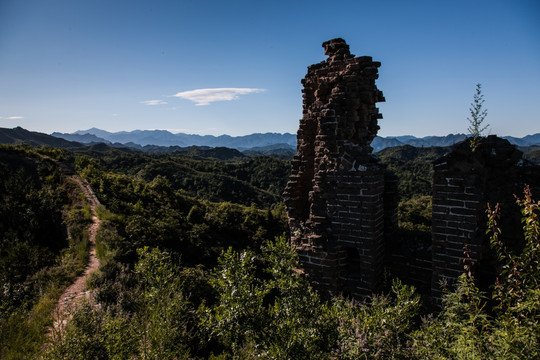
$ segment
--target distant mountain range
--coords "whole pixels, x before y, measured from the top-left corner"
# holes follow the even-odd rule
[[[155,146],[176,147],[203,146],[232,148],[241,151],[277,151],[296,150],[296,135],[288,133],[283,134],[275,133],[255,134],[234,137],[227,135],[216,136],[208,135],[193,135],[181,133],[174,134],[164,130],[142,130],[115,132],[110,132],[94,128],[86,130],[80,130],[69,134],[56,132],[51,135],[66,140],[87,144],[103,142],[109,144],[119,144],[139,148],[151,145]],[[375,152],[391,147],[406,145],[418,147],[449,146],[465,139],[466,134],[451,134],[444,136],[430,136],[419,138],[411,135],[383,137],[376,137],[371,144]],[[519,138],[508,136],[503,137],[519,147],[534,146],[540,146],[540,133]]]
[[[440,146],[438,147],[450,146],[465,139],[468,136],[464,134],[450,134],[445,136],[430,136],[419,138],[409,135],[390,137],[376,137],[373,141],[371,145],[374,149],[375,152],[391,147],[405,145],[410,145],[416,147],[423,147]],[[535,133],[537,134],[527,136],[520,138],[508,136],[502,136],[502,138],[506,139],[511,143],[519,147],[538,146],[540,145],[540,133]]]
[[[165,130],[136,130],[128,132],[108,132],[100,129],[92,128],[87,130],[80,130],[70,134],[60,133],[54,132],[52,136],[82,143],[89,143],[102,142],[111,144],[118,143],[126,145],[133,144],[140,146],[152,145],[163,146],[178,146],[182,147],[195,146],[226,147],[236,149],[240,151],[256,148],[263,148],[269,146],[275,147],[278,144],[285,148],[289,148],[296,149],[296,136],[289,133],[282,134],[276,133],[254,134],[235,137],[227,135],[216,136],[208,135],[195,135],[180,133],[174,134]]]
[[[82,147],[83,144],[67,140],[42,133],[29,131],[20,127],[17,127],[12,129],[6,128],[0,128],[0,143],[7,144],[12,144],[16,145],[25,143],[34,146],[50,146],[60,148],[73,148]]]
[[[288,133],[284,134],[269,133],[265,134],[257,134],[235,137],[224,135],[223,136],[175,134],[165,131],[158,131],[140,130],[129,132],[112,133],[98,129],[92,129],[80,131],[70,134],[53,133],[52,135],[29,131],[20,127],[10,129],[0,127],[0,143],[15,144],[25,143],[35,146],[49,146],[72,149],[83,149],[88,147],[105,149],[111,147],[122,148],[126,151],[138,150],[150,153],[169,153],[174,152],[187,154],[192,156],[233,159],[243,157],[266,156],[274,156],[289,160],[296,152],[296,136]],[[466,138],[465,134],[451,134],[446,136],[431,136],[419,138],[410,135],[391,137],[376,137],[371,144],[375,153],[387,148],[407,145],[418,147],[443,147],[450,146]],[[540,145],[540,133],[519,138],[513,137],[504,137],[517,146],[525,153],[533,150],[537,152]]]

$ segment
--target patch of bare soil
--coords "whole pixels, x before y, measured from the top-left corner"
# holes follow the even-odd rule
[[[96,255],[95,246],[95,239],[100,224],[100,220],[96,215],[96,208],[100,203],[90,186],[86,181],[75,175],[71,177],[78,185],[85,196],[90,206],[92,217],[92,223],[89,227],[89,259],[86,267],[84,271],[63,293],[58,301],[54,317],[53,328],[51,332],[59,331],[64,326],[68,319],[70,312],[75,309],[78,303],[84,299],[91,301],[93,296],[87,289],[86,283],[90,275],[99,268],[100,262]]]

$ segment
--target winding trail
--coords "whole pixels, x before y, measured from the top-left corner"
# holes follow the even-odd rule
[[[75,309],[76,305],[83,299],[91,300],[91,294],[87,289],[86,283],[90,275],[99,268],[100,262],[96,255],[95,244],[96,235],[101,221],[96,215],[96,208],[100,203],[87,181],[74,174],[71,178],[78,185],[85,196],[90,206],[92,217],[92,223],[89,227],[89,257],[88,262],[84,271],[63,293],[58,301],[57,306],[55,311],[53,327],[52,331],[59,330],[66,324],[70,311]]]

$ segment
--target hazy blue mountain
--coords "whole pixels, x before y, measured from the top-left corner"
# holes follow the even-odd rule
[[[173,152],[184,153],[191,156],[208,157],[222,159],[237,159],[246,156],[274,156],[289,160],[296,152],[296,136],[291,134],[278,134],[274,133],[258,134],[236,137],[224,135],[218,137],[209,135],[204,136],[183,134],[173,134],[167,131],[140,131],[111,133],[95,128],[70,134],[53,133],[54,136],[26,130],[20,127],[11,129],[0,127],[0,143],[15,144],[25,143],[35,146],[50,146],[77,149],[91,144],[91,149],[101,146],[107,149],[112,147],[132,151],[138,150],[151,153],[168,153]],[[467,137],[462,134],[450,134],[446,136],[431,136],[419,138],[409,135],[402,136],[376,137],[371,144],[375,153],[388,148],[408,145],[420,148],[451,146]],[[519,138],[508,136],[504,137],[526,154],[532,151],[536,151],[530,156],[537,162],[540,143],[540,133]],[[171,143],[174,139],[177,145],[159,145],[151,142]],[[140,142],[147,143],[142,146]]]
[[[79,130],[72,134],[67,134],[55,133],[52,135],[66,139],[72,138],[72,135],[77,135],[78,141],[85,142],[95,142],[95,137],[102,139],[105,142],[126,144],[131,143],[137,144],[141,146],[151,145],[164,146],[178,146],[182,147],[194,146],[227,147],[242,150],[250,149],[254,147],[261,147],[283,143],[295,147],[296,145],[296,136],[292,134],[267,133],[263,134],[258,133],[244,136],[239,136],[235,137],[227,135],[216,136],[208,135],[196,135],[179,133],[175,134],[165,130],[137,130],[128,132],[124,131],[120,132],[109,132],[94,128],[86,130]]]
[[[536,133],[538,134],[528,135],[522,138],[517,138],[508,136],[504,137],[502,137],[510,141],[511,143],[516,145],[525,147],[526,146],[531,146],[540,145],[540,133]]]
[[[377,152],[382,150],[386,148],[405,145],[406,143],[400,140],[396,137],[380,137],[378,136],[373,139],[371,146],[372,147],[374,152]]]
[[[86,134],[90,134],[94,135],[98,137],[109,141],[107,138],[109,134],[112,134],[109,132],[93,127],[93,128],[86,130],[80,130],[75,132],[74,134],[84,135]]]
[[[216,136],[208,135],[197,135],[180,133],[174,134],[165,130],[142,130],[114,132],[110,132],[94,128],[86,130],[80,130],[72,134],[53,133],[53,135],[67,140],[85,143],[93,143],[101,141],[107,143],[111,143],[115,146],[123,145],[141,149],[146,146],[181,147],[200,146],[232,148],[241,151],[250,151],[263,154],[271,152],[287,154],[296,150],[296,135],[288,133],[283,134],[275,133],[255,134],[234,137],[227,135]],[[436,136],[416,137],[411,135],[380,137],[376,137],[371,144],[375,152],[391,147],[409,145],[416,147],[449,146],[466,139],[467,135],[463,134],[450,134],[445,136]],[[511,143],[522,147],[540,145],[540,133],[532,135],[528,135],[522,138],[507,136],[502,138],[508,139]]]
[[[0,143],[17,145],[25,143],[34,146],[51,146],[61,148],[79,148],[83,146],[81,143],[70,141],[60,138],[42,133],[29,131],[20,127],[14,128],[0,128]]]
[[[540,144],[540,133],[535,133],[537,134],[529,135],[528,135],[522,138],[524,140],[530,143],[528,144],[530,145],[536,145]]]
[[[409,140],[416,139],[418,138],[412,135],[402,135],[400,136],[390,136],[385,138],[390,139],[396,139],[400,141],[401,142],[405,142]]]
[[[69,141],[73,141],[85,144],[98,143],[106,143],[110,144],[110,141],[104,139],[97,136],[93,134],[85,133],[87,134],[79,134],[75,133],[71,134],[65,134],[57,132],[55,132],[50,135],[55,137],[64,139]]]
[[[521,138],[512,137],[510,136],[506,136],[508,137],[503,137],[513,144],[517,146],[521,146],[522,147],[531,145],[529,142]]]

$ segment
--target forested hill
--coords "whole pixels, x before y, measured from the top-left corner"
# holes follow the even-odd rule
[[[13,146],[0,144],[0,285],[0,358],[10,359],[27,358],[24,354],[34,354],[45,340],[46,327],[50,322],[55,303],[62,291],[77,275],[83,271],[87,260],[87,248],[88,244],[84,229],[90,220],[89,210],[82,198],[77,185],[64,174],[60,163],[66,160],[67,152],[53,148],[31,148],[27,146]]]
[[[92,279],[99,303],[109,306],[126,305],[122,312],[139,308],[140,294],[132,268],[138,258],[137,249],[149,248],[166,250],[169,255],[189,266],[191,274],[186,273],[191,299],[206,297],[210,300],[214,295],[205,293],[209,288],[203,268],[216,266],[218,255],[230,247],[237,249],[259,249],[263,243],[285,233],[286,223],[279,197],[271,192],[272,182],[287,175],[277,175],[272,169],[285,169],[280,159],[270,159],[270,166],[265,166],[262,159],[236,163],[192,159],[163,155],[153,158],[140,152],[131,153],[105,146],[73,152],[49,147],[30,147],[26,145],[0,145],[0,284],[0,359],[35,358],[46,340],[47,327],[51,325],[55,304],[63,290],[84,268],[87,259],[88,235],[86,228],[91,219],[89,207],[77,187],[61,169],[73,167],[90,183],[104,207],[96,209],[102,222],[96,240],[97,254],[104,264],[99,277]],[[227,189],[236,189],[237,203],[245,202],[249,207],[224,201]],[[195,182],[192,192],[180,189],[172,181],[182,184],[184,178]],[[48,359],[77,358],[70,355],[61,356],[53,351]],[[250,185],[248,180],[238,180],[243,176],[252,176],[258,187]],[[203,201],[214,196],[217,202]],[[70,351],[77,351],[72,343]]]
[[[288,227],[280,195],[291,170],[287,161],[269,157],[216,159],[178,153],[152,154],[128,148],[119,149],[102,144],[71,150],[23,145],[0,145],[0,284],[0,359],[128,359],[132,358],[187,359],[269,358],[274,359],[341,359],[372,358],[425,359],[492,358],[537,359],[540,354],[538,265],[529,259],[539,259],[537,232],[528,229],[525,251],[508,258],[502,248],[496,248],[502,271],[492,293],[480,293],[473,276],[465,271],[454,290],[446,294],[437,313],[423,308],[419,293],[389,272],[385,287],[367,303],[353,302],[337,293],[332,299],[322,299],[302,274],[297,254],[284,235]],[[410,251],[429,243],[431,219],[431,162],[449,148],[419,148],[403,146],[376,153],[400,179],[399,229],[390,243]],[[101,222],[96,238],[96,252],[103,265],[89,280],[92,297],[76,311],[60,333],[47,337],[57,299],[72,278],[84,268],[90,217],[89,206],[62,169],[71,169],[87,180],[103,205],[95,210]],[[538,207],[525,198],[524,205],[529,213],[528,228],[538,228]]]
[[[205,146],[234,148],[241,151],[257,148],[261,148],[266,150],[279,148],[283,150],[294,151],[296,146],[296,136],[288,133],[282,134],[275,133],[255,134],[234,137],[227,135],[215,136],[207,135],[203,136],[178,133],[174,134],[165,130],[141,130],[113,132],[93,128],[86,130],[81,130],[71,134],[61,133],[53,133],[52,135],[69,140],[84,143],[102,142],[122,144],[142,148],[149,145],[168,147],[173,146],[185,147],[190,146]],[[436,146],[441,147],[450,146],[465,139],[467,134],[449,134],[442,136],[433,136],[417,137],[410,135],[399,136],[375,137],[371,145],[375,152],[391,147],[406,145],[418,147],[431,147]],[[513,144],[520,147],[540,145],[540,133],[519,138],[510,136],[502,136]]]
[[[271,156],[288,160],[296,153],[295,136],[290,134],[253,134],[249,136],[239,137],[222,136],[218,137],[180,134],[172,134],[166,131],[140,131],[112,133],[97,129],[89,129],[90,134],[82,131],[72,134],[53,133],[54,136],[36,132],[32,132],[18,127],[13,129],[0,128],[0,143],[15,144],[25,143],[35,146],[51,146],[72,149],[80,149],[86,146],[103,148],[114,147],[125,151],[138,150],[148,153],[161,154],[171,153],[184,155],[196,158],[213,158],[221,160],[238,160],[244,157]],[[405,146],[412,146],[418,148],[448,147],[466,138],[465,134],[451,134],[446,136],[431,136],[420,138],[412,136],[382,137],[376,137],[371,144],[375,153],[390,148]],[[526,136],[522,138],[510,137],[504,137],[526,154],[525,158],[537,163],[535,152],[540,146],[540,134]],[[162,135],[167,141],[159,140]],[[119,140],[124,142],[113,142],[109,140]],[[534,152],[530,155],[526,155],[530,151]],[[101,138],[100,134],[109,139]],[[181,138],[185,140],[176,141]]]
[[[0,129],[0,140],[15,143],[27,142],[36,145],[55,145],[59,143],[62,147],[73,150],[77,156],[89,156],[97,161],[96,166],[106,171],[133,176],[148,181],[159,175],[165,177],[175,189],[185,191],[187,195],[210,201],[226,201],[246,205],[254,204],[266,208],[280,202],[282,193],[288,178],[290,153],[274,153],[280,149],[270,149],[273,158],[255,156],[265,152],[256,150],[241,152],[235,149],[190,146],[186,148],[174,147],[163,147],[147,145],[144,151],[125,146],[117,147],[102,143],[82,145],[75,142],[70,142],[47,135],[17,128],[15,129]],[[431,194],[432,162],[449,151],[451,147],[416,147],[409,145],[385,148],[375,154],[387,167],[398,175],[399,183],[399,191],[401,199],[408,199],[414,196]],[[525,154],[525,158],[538,164],[538,147],[531,146],[523,149],[530,152]],[[281,155],[286,160],[278,160]]]
[[[256,147],[263,147],[281,144],[287,148],[294,149],[296,145],[296,136],[288,133],[282,134],[277,133],[253,134],[235,137],[227,135],[214,136],[210,135],[197,135],[178,133],[174,134],[165,130],[141,130],[114,132],[110,132],[94,128],[91,129],[78,131],[72,134],[56,133],[51,134],[68,140],[83,142],[95,142],[96,137],[102,142],[127,144],[130,143],[141,146],[154,145],[167,147],[170,146],[178,146],[182,147],[195,146],[227,147],[242,150],[250,149]]]
[[[225,201],[248,206],[254,204],[261,208],[269,208],[281,202],[281,195],[288,179],[290,171],[290,162],[271,157],[259,157],[251,158],[243,156],[235,150],[229,149],[206,149],[203,155],[211,155],[212,157],[202,157],[201,150],[194,151],[191,156],[186,153],[160,154],[150,154],[137,151],[128,151],[112,148],[103,144],[94,146],[86,150],[81,150],[76,152],[80,162],[92,164],[93,168],[103,171],[130,176],[144,181],[151,182],[157,177],[163,178],[171,185],[174,190],[181,190],[187,195],[200,199],[217,202]],[[215,150],[221,155],[231,151],[234,158],[225,160],[216,159]]]
[[[431,195],[432,189],[433,168],[432,162],[446,154],[450,151],[451,147],[429,147],[425,148],[419,147],[415,147],[408,145],[387,148],[374,154],[387,166],[387,168],[396,174],[398,178],[398,192],[401,199],[408,199],[417,195]]]
[[[277,141],[289,141],[278,137],[272,137],[276,140],[269,145],[260,145],[261,141],[250,140],[254,147],[246,147],[242,152],[234,147],[195,145],[184,146],[172,145],[165,146],[148,144],[143,146],[134,142],[120,143],[113,143],[105,139],[99,138],[94,135],[76,136],[63,137],[53,136],[42,133],[29,131],[19,127],[11,129],[5,128],[0,128],[0,143],[16,145],[17,144],[27,144],[33,146],[50,146],[75,150],[78,149],[101,150],[111,148],[121,149],[126,152],[140,151],[148,153],[162,154],[169,153],[181,154],[192,157],[209,158],[213,158],[221,160],[236,160],[247,157],[268,156],[274,156],[279,158],[288,159],[292,157],[295,152],[295,148],[289,144],[276,142]],[[260,139],[263,134],[259,135],[253,139]],[[262,143],[266,144],[268,140],[264,140]]]
[[[75,148],[84,147],[81,143],[69,141],[42,133],[29,131],[20,127],[17,127],[12,129],[4,128],[0,128],[0,143],[13,145],[25,143],[34,146],[49,146],[61,148]]]

